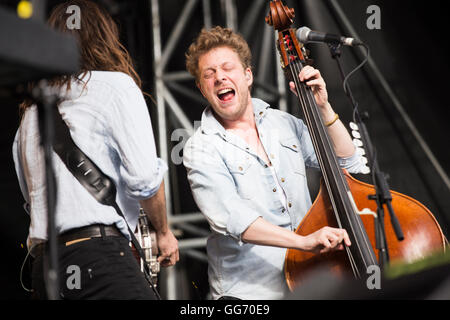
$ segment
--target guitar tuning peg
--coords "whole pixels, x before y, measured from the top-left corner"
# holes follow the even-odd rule
[[[354,138],[360,139],[361,137],[360,133],[358,133],[360,132],[356,130],[352,130],[352,134]]]
[[[365,155],[365,149],[358,147],[357,147],[355,152],[359,155]]]
[[[352,122],[350,122],[349,125],[352,130],[358,131],[359,129],[358,125],[356,123]]]
[[[366,164],[365,166],[361,168],[361,173],[364,174],[368,174],[370,173],[370,169]]]
[[[353,144],[357,147],[362,147],[363,145],[362,141],[358,139],[354,138],[356,139],[353,139]]]

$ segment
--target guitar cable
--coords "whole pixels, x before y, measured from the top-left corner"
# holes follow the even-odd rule
[[[21,266],[19,277],[20,283],[23,289],[26,291],[31,293],[35,291],[32,289],[33,288],[29,289],[24,285],[23,280],[23,270],[26,263],[31,252],[31,249],[28,249],[25,257]]]
[[[155,284],[154,284],[152,279],[148,272],[147,268],[144,265],[144,275],[147,281],[149,282],[150,286],[155,294],[157,300],[162,300],[162,299],[159,293],[156,288]]]

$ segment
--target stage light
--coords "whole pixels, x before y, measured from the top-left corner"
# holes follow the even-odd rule
[[[17,10],[17,14],[20,18],[25,19],[26,19],[30,18],[33,14],[33,7],[31,2],[30,1],[22,0],[18,3]]]

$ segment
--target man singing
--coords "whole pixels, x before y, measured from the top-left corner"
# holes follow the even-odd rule
[[[216,299],[281,299],[287,291],[283,270],[286,248],[322,253],[334,250],[342,250],[344,245],[352,245],[345,230],[326,227],[306,236],[300,236],[294,232],[311,205],[304,166],[319,167],[307,128],[302,121],[287,113],[271,108],[266,102],[251,97],[250,89],[253,82],[250,50],[245,40],[230,29],[216,27],[210,30],[202,30],[186,52],[186,67],[195,78],[197,86],[210,105],[203,112],[200,127],[187,143],[184,149],[184,162],[195,201],[209,223],[212,231],[207,244],[209,267],[208,273],[212,297]],[[325,83],[318,70],[308,66],[299,73],[299,79],[311,87],[322,117],[341,165],[352,173],[359,172],[361,166],[350,136],[329,103]],[[289,83],[293,91],[294,85]]]

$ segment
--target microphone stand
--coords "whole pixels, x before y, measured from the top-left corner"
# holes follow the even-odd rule
[[[359,129],[362,142],[365,149],[369,167],[372,171],[372,179],[376,193],[367,197],[371,200],[375,200],[377,204],[377,216],[375,219],[375,227],[376,247],[379,251],[379,264],[382,269],[389,261],[389,254],[386,239],[384,220],[384,210],[383,205],[387,206],[393,228],[398,240],[402,241],[404,238],[399,222],[395,214],[391,203],[392,197],[386,178],[386,174],[382,172],[379,168],[375,149],[372,143],[366,126],[363,120],[368,118],[367,112],[362,116],[359,112],[357,103],[354,98],[349,85],[345,83],[344,91],[351,102],[354,114],[354,120]],[[341,55],[341,44],[328,44],[332,58],[337,62],[338,68],[343,82],[345,77],[341,62],[339,59]]]
[[[32,97],[36,103],[38,110],[38,116],[39,130],[41,137],[41,145],[44,151],[46,184],[47,190],[47,233],[48,237],[47,242],[48,246],[45,251],[44,262],[44,278],[46,285],[48,299],[53,300],[59,300],[59,294],[58,263],[57,240],[57,236],[55,218],[56,196],[56,183],[52,161],[52,154],[54,139],[54,113],[57,107],[58,99],[58,95],[51,92],[51,88],[47,84],[46,80],[42,80],[31,92]]]

